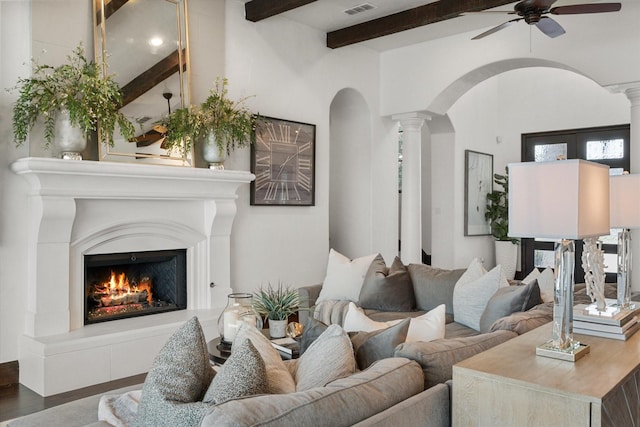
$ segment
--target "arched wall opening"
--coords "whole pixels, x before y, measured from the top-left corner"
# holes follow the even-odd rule
[[[495,265],[492,236],[464,236],[464,150],[468,149],[494,155],[494,172],[503,172],[507,163],[520,161],[521,137],[523,133],[628,123],[630,119],[629,102],[623,94],[612,93],[578,71],[551,61],[514,59],[484,66],[467,74],[444,90],[430,105],[429,111],[442,111],[426,124],[431,137],[430,156],[424,156],[423,162],[429,162],[432,170],[430,185],[432,212],[430,224],[422,224],[432,230],[432,265],[444,268],[465,268],[474,257],[483,258],[487,269]]]
[[[330,106],[330,146],[329,197],[329,235],[330,247],[347,256],[353,258],[368,254],[371,250],[372,235],[371,168],[371,150],[372,129],[370,108],[361,94],[356,90],[348,88],[338,91]]]

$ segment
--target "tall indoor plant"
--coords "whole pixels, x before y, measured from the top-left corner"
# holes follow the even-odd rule
[[[71,150],[82,150],[88,137],[100,127],[100,143],[113,144],[113,132],[118,125],[122,134],[127,138],[134,137],[134,125],[119,111],[122,101],[122,94],[119,86],[112,76],[104,77],[101,72],[101,65],[87,59],[84,54],[84,48],[80,43],[67,58],[68,62],[60,66],[40,65],[34,61],[31,76],[27,78],[20,78],[14,89],[18,90],[18,98],[13,109],[13,130],[15,143],[18,147],[25,142],[29,133],[40,118],[44,122],[44,147],[48,149],[51,143],[62,143],[62,152],[71,145]],[[72,140],[75,136],[79,141]]]
[[[210,164],[212,168],[223,169],[223,163],[227,155],[237,148],[242,148],[253,142],[255,126],[257,119],[255,115],[245,104],[248,97],[243,97],[236,101],[232,100],[228,97],[228,80],[224,78],[217,78],[214,86],[207,97],[201,104],[177,110],[159,122],[167,129],[164,144],[167,148],[172,149],[179,147],[185,150],[190,150],[193,143],[202,139],[204,157]]]
[[[269,283],[266,288],[261,286],[254,294],[253,304],[256,311],[261,315],[268,319],[271,338],[280,338],[285,336],[287,323],[289,316],[296,313],[300,305],[300,297],[297,289],[293,289],[280,283],[275,288]]]
[[[505,174],[494,173],[494,183],[500,187],[487,194],[487,204],[485,214],[485,219],[489,220],[492,234],[495,240],[495,252],[496,264],[502,265],[503,271],[508,279],[514,279],[517,263],[517,249],[518,239],[512,238],[508,236],[508,216],[509,212],[508,201],[509,182],[508,181],[508,168],[505,167]]]

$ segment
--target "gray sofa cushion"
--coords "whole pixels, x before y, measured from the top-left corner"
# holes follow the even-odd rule
[[[334,427],[351,426],[410,397],[423,391],[423,382],[421,369],[416,363],[406,359],[392,358],[378,361],[366,370],[333,382],[324,387],[314,388],[310,390],[282,395],[263,395],[229,401],[212,408],[211,412],[205,416],[202,423],[203,427],[225,425],[296,426],[330,426]]]
[[[350,333],[350,336],[354,350],[356,361],[361,370],[365,369],[378,360],[393,357],[396,346],[402,343],[406,340],[410,324],[410,319],[405,319],[399,323],[390,327],[370,332],[360,332]]]
[[[390,268],[385,267],[383,258],[381,264],[377,257],[372,264],[361,288],[358,306],[367,309],[372,309],[386,311],[411,311],[415,309],[415,301],[414,292],[410,277],[407,268],[397,256],[395,258]]]
[[[484,333],[489,332],[493,323],[497,320],[516,312],[523,312],[541,303],[540,290],[536,279],[526,285],[510,286],[499,288],[489,300],[480,318],[480,332]]]
[[[436,268],[422,264],[409,264],[408,269],[414,291],[416,302],[416,307],[418,310],[429,311],[441,304],[445,304],[447,314],[453,314],[453,291],[456,283],[465,271],[465,269],[449,270]]]
[[[452,378],[452,366],[457,363],[517,336],[514,332],[504,331],[490,333],[469,337],[437,340],[429,342],[414,342],[401,344],[396,348],[395,357],[405,357],[417,361],[423,369],[425,385],[425,389],[431,387],[436,384],[443,383]]]

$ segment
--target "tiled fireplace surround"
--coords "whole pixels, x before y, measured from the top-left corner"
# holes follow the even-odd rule
[[[253,179],[252,173],[238,171],[216,171],[181,167],[86,161],[70,161],[48,158],[24,158],[12,163],[12,170],[28,181],[28,269],[26,280],[27,307],[19,352],[20,382],[41,395],[46,396],[137,374],[148,371],[153,359],[172,332],[186,320],[195,314],[200,320],[208,340],[217,336],[216,322],[230,292],[230,235],[236,211],[237,188]],[[172,249],[187,248],[187,310],[151,315],[84,326],[83,297],[83,255],[121,252]]]

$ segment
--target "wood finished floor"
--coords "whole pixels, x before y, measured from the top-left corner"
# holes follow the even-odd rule
[[[123,387],[143,383],[147,374],[138,375],[105,383],[47,397],[42,397],[25,386],[18,384],[13,384],[0,386],[0,423],[9,420],[68,402]]]

